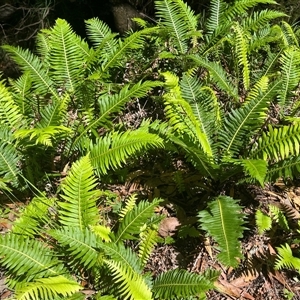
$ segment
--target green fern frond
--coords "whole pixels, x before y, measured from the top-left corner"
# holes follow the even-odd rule
[[[159,148],[163,147],[163,141],[160,137],[155,134],[149,133],[146,128],[140,128],[133,131],[127,130],[125,133],[113,132],[103,137],[98,139],[94,145],[90,144],[91,161],[94,168],[101,174],[106,174],[109,169],[115,169],[119,167],[124,163],[126,163],[126,160],[135,153],[146,150],[152,148]]]
[[[228,8],[226,11],[226,16],[228,19],[232,19],[236,16],[242,15],[244,13],[250,8],[252,8],[260,4],[277,4],[277,2],[273,0],[241,0],[237,1],[234,1],[232,5],[228,6]]]
[[[268,104],[274,96],[278,88],[279,82],[277,82],[265,92],[259,94],[259,97],[255,98],[249,102],[247,102],[241,107],[235,110],[231,111],[226,117],[224,121],[223,129],[219,132],[220,141],[224,150],[226,155],[229,151],[232,155],[238,154],[240,150],[243,143],[248,142],[246,138],[249,138],[249,133],[252,134],[259,129],[265,120],[267,116],[267,112]]]
[[[48,76],[47,71],[44,67],[43,63],[37,56],[33,54],[28,50],[24,50],[19,47],[7,46],[3,46],[4,50],[10,53],[13,58],[25,73],[27,72],[31,75],[32,84],[36,92],[42,95],[49,93],[59,100],[59,96],[53,85],[52,79]]]
[[[49,63],[47,60],[49,56],[51,49],[49,41],[49,37],[51,33],[51,30],[49,29],[42,29],[37,35],[36,39],[37,51],[44,64]]]
[[[18,105],[20,113],[25,116],[31,115],[32,111],[32,107],[34,104],[31,100],[31,96],[30,94],[32,85],[32,81],[28,72],[26,72],[16,80],[15,81],[11,81],[12,91],[14,102]]]
[[[198,213],[201,229],[206,231],[215,239],[218,244],[218,248],[221,252],[217,256],[220,262],[228,266],[237,266],[238,263],[237,258],[241,258],[242,256],[240,243],[238,239],[242,237],[244,228],[243,216],[241,212],[241,206],[238,205],[237,201],[229,197],[224,196],[220,196],[208,204],[208,209]]]
[[[30,141],[35,139],[35,144],[40,144],[51,147],[53,146],[53,139],[59,137],[64,136],[72,130],[62,125],[59,126],[50,126],[39,128],[40,127],[29,129],[20,129],[15,132],[15,137],[18,138],[24,139],[28,137]]]
[[[233,27],[233,29],[235,32],[235,39],[236,51],[238,59],[238,65],[242,67],[243,71],[242,70],[243,78],[243,83],[245,90],[248,90],[250,85],[250,73],[248,57],[248,49],[247,44],[248,46],[247,36],[240,25],[236,22]]]
[[[33,198],[31,201],[22,212],[20,217],[14,221],[12,229],[12,233],[17,234],[28,237],[32,237],[37,234],[43,225],[50,223],[49,209],[55,204],[56,198],[48,198],[44,195],[40,195]]]
[[[83,267],[87,270],[91,268],[96,265],[98,258],[99,254],[98,250],[102,239],[98,236],[88,228],[82,229],[74,227],[61,227],[58,229],[54,229],[49,231],[50,236],[57,240],[60,246],[64,248],[68,255],[67,258],[69,263],[74,267],[79,265]]]
[[[266,76],[262,76],[254,85],[249,92],[245,100],[243,105],[248,102],[254,99],[259,97],[259,94],[266,92],[269,86],[269,78]]]
[[[149,258],[149,257],[158,241],[158,233],[157,229],[148,228],[140,233],[140,240],[138,254],[139,257],[143,266],[145,266]]]
[[[87,60],[90,52],[87,43],[83,42],[72,30],[70,26],[65,20],[57,19],[54,27],[52,28],[49,40],[51,50],[51,54],[49,57],[49,63],[51,67],[51,77],[59,87],[63,87],[72,93],[76,92],[79,83],[83,78],[83,62]]]
[[[96,225],[99,221],[99,217],[96,202],[100,192],[94,189],[97,185],[95,176],[94,175],[89,156],[85,156],[73,164],[69,174],[65,179],[61,186],[63,193],[61,196],[65,201],[63,202],[59,202],[59,220],[63,225],[71,227],[77,227],[83,230],[90,225]]]
[[[293,179],[294,178],[298,175],[300,174],[300,156],[292,156],[284,160],[277,163],[270,163],[266,179],[267,181],[271,181],[275,182],[277,178],[289,178]]]
[[[210,13],[206,23],[206,27],[207,31],[208,34],[212,34],[219,30],[222,25],[222,21],[224,21],[223,12],[225,11],[226,7],[226,3],[222,0],[212,0],[210,3]]]
[[[129,52],[133,50],[142,48],[145,41],[145,37],[157,32],[158,28],[156,26],[151,28],[146,28],[139,31],[133,33],[129,36],[124,39],[124,41],[119,40],[119,42],[112,52],[107,53],[104,55],[103,51],[100,52],[102,57],[104,61],[101,65],[101,74],[107,74],[111,68],[120,67],[124,67],[124,58]]]
[[[161,83],[156,81],[153,82],[149,81],[139,82],[132,86],[128,84],[123,87],[117,94],[112,95],[108,93],[103,95],[99,97],[98,101],[100,112],[99,118],[94,118],[80,133],[75,139],[72,146],[74,148],[78,147],[79,143],[86,136],[89,131],[97,128],[97,126],[102,125],[108,127],[110,123],[109,117],[112,117],[112,114],[119,112],[125,104],[133,98],[138,98],[146,96],[149,91],[154,88],[161,85]]]
[[[273,128],[270,124],[267,132],[263,132],[260,138],[259,137],[257,148],[253,151],[252,156],[253,157],[261,158],[265,160],[272,160],[276,162],[283,160],[292,156],[298,156],[300,151],[300,124],[291,125],[284,126],[277,128]]]
[[[19,108],[14,101],[11,94],[5,85],[3,81],[1,81],[0,84],[0,124],[5,124],[9,126],[12,130],[15,130],[20,127],[20,126],[22,122],[22,116]]]
[[[279,246],[281,247],[276,247],[276,248],[278,252],[278,256],[276,259],[275,264],[275,268],[279,270],[279,269],[286,268],[294,269],[300,272],[300,259],[296,257],[294,257],[291,249],[289,245],[287,243],[284,245]]]
[[[144,201],[142,201],[130,211],[125,215],[124,219],[120,221],[118,230],[115,235],[115,242],[117,243],[123,240],[128,239],[137,239],[133,235],[139,234],[143,225],[154,215],[154,209],[162,200],[155,198],[151,203]]]
[[[83,289],[81,285],[71,279],[65,277],[65,276],[60,275],[46,278],[39,278],[32,282],[29,282],[25,285],[16,290],[16,296],[18,300],[28,300],[41,299],[45,300],[62,299],[66,299],[66,297],[71,295]]]
[[[150,300],[152,299],[152,295],[151,291],[148,286],[143,279],[141,275],[136,273],[132,273],[120,262],[112,260],[105,260],[105,264],[106,263],[113,274],[114,278],[114,282],[118,284],[118,293],[124,300],[129,299],[137,299]]]
[[[128,213],[136,206],[137,196],[138,195],[134,194],[128,197],[125,203],[125,205],[118,214],[119,216],[119,220],[125,219],[124,218],[127,213]]]
[[[114,50],[117,44],[117,39],[113,38],[118,35],[112,32],[108,25],[107,25],[102,21],[97,18],[93,18],[85,21],[87,34],[88,37],[92,42],[96,49],[105,49],[108,53],[112,53]]]
[[[105,226],[101,225],[90,225],[90,227],[91,231],[95,233],[95,235],[99,237],[105,242],[111,242],[111,231],[110,227]]]
[[[236,87],[228,77],[224,69],[219,64],[215,62],[211,62],[206,59],[204,59],[199,56],[193,55],[186,56],[191,59],[198,65],[203,67],[208,70],[211,76],[211,79],[219,88],[227,93],[236,100],[238,99],[238,95]]]
[[[242,159],[238,161],[240,161],[243,167],[246,174],[249,175],[250,175],[250,177],[258,181],[262,187],[264,186],[266,174],[267,174],[267,169],[268,165],[267,161],[263,160],[246,159]]]
[[[300,73],[299,69],[300,65],[300,52],[298,48],[290,47],[284,51],[279,60],[281,64],[280,68],[281,70],[282,86],[279,91],[278,98],[281,110],[281,113],[284,113],[284,109],[289,106],[289,99],[291,95],[293,90],[298,86],[300,78]]]
[[[19,164],[21,157],[20,153],[16,150],[16,147],[11,144],[2,143],[1,145],[0,143],[0,176],[3,176],[3,178],[6,182],[10,182],[15,187],[19,185],[19,181],[18,178],[20,174]]]
[[[290,229],[288,223],[288,222],[285,216],[283,211],[278,207],[274,205],[269,205],[269,208],[272,219],[279,224],[281,228],[285,230],[289,230]]]
[[[174,269],[163,273],[158,276],[154,281],[152,290],[155,297],[159,299],[177,299],[182,297],[185,299],[192,296],[204,296],[209,289],[213,289],[214,285],[214,281],[216,280],[215,275],[211,278],[201,275],[189,272],[185,270]]]
[[[29,282],[37,279],[60,275],[68,273],[61,262],[57,258],[53,252],[40,241],[31,239],[26,239],[20,235],[12,234],[7,234],[0,237],[1,264],[8,270],[8,274],[14,274],[15,284],[19,282]]]
[[[173,44],[177,49],[180,54],[185,54],[188,50],[188,44],[190,37],[189,33],[192,31],[196,31],[195,25],[197,24],[197,19],[194,15],[194,12],[190,9],[188,5],[182,3],[184,2],[179,0],[174,1],[166,0],[161,1],[155,0],[156,15],[157,17],[171,39]]]
[[[288,16],[284,13],[279,11],[267,9],[266,9],[255,12],[254,12],[246,18],[241,21],[242,26],[245,31],[257,31],[262,28],[266,26],[268,27],[271,21],[277,18],[282,18]]]
[[[257,210],[255,214],[256,225],[258,229],[259,234],[262,234],[264,231],[269,230],[271,229],[272,225],[272,220],[268,215],[264,214],[261,210]]]
[[[285,46],[290,46],[294,45],[298,47],[299,47],[298,39],[291,25],[284,21],[281,21],[282,39]]]

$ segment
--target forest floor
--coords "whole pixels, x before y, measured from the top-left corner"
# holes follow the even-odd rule
[[[180,193],[171,180],[171,174],[165,173],[159,176],[150,176],[149,172],[135,171],[129,176],[130,180],[123,184],[114,184],[106,185],[105,188],[115,193],[120,201],[133,193],[138,193],[143,198],[161,197],[167,200],[157,209],[157,213],[165,214],[167,230],[160,232],[166,242],[157,245],[148,262],[147,268],[154,276],[164,271],[176,268],[184,268],[192,272],[200,273],[209,268],[221,271],[216,286],[216,290],[209,292],[206,298],[213,300],[238,299],[253,300],[300,299],[300,275],[296,272],[285,270],[274,270],[274,264],[276,253],[276,246],[287,243],[287,233],[278,234],[278,230],[263,234],[258,234],[255,224],[255,211],[259,208],[263,211],[267,211],[270,204],[287,208],[295,222],[300,219],[299,209],[300,205],[300,188],[297,183],[286,185],[281,182],[262,188],[252,186],[241,189],[231,190],[231,193],[235,193],[234,198],[241,199],[241,204],[245,207],[244,211],[247,216],[246,223],[247,229],[242,240],[242,246],[244,258],[236,269],[225,268],[216,261],[217,251],[212,240],[200,235],[190,237],[184,229],[187,224],[190,232],[192,227],[196,227],[195,209],[199,209],[201,200],[197,198],[196,186],[200,179],[196,174],[189,175],[185,180],[189,187],[187,191]],[[18,214],[26,204],[20,201],[14,200],[1,205],[2,211],[0,218],[0,234],[4,234],[9,231]],[[9,299],[13,293],[5,286],[3,270],[0,269],[0,300]],[[99,210],[110,211],[110,206],[104,207],[99,206]],[[181,225],[176,227],[178,219]],[[290,245],[292,249],[299,245]],[[169,237],[175,232],[171,239]]]

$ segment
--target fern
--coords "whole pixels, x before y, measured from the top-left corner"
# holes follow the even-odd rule
[[[256,225],[260,234],[267,230],[270,230],[272,226],[272,220],[268,215],[264,214],[261,210],[257,210],[255,214]]]
[[[201,229],[206,231],[215,239],[218,244],[218,248],[220,251],[218,258],[223,264],[231,266],[237,266],[238,263],[237,258],[241,258],[242,256],[238,239],[242,237],[243,228],[243,217],[240,211],[241,207],[237,203],[237,201],[229,197],[223,196],[219,196],[218,198],[208,204],[208,209],[198,213]]]
[[[135,194],[133,194],[126,200],[125,205],[118,214],[119,214],[119,220],[123,220],[126,214],[131,211],[135,207],[137,199],[137,195]]]
[[[217,276],[217,272],[212,272],[210,275],[208,271],[207,274],[211,276],[200,275],[192,273],[182,270],[175,269],[170,271],[163,273],[157,277],[153,284],[153,291],[154,295],[160,299],[178,299],[178,297],[182,297],[186,298],[195,295],[204,296],[206,291],[213,288],[213,282]]]
[[[98,223],[99,219],[97,215],[98,211],[96,205],[97,198],[100,196],[99,191],[95,190],[96,185],[96,179],[94,175],[89,156],[85,156],[77,162],[73,164],[69,174],[62,185],[62,189],[63,193],[62,198],[66,201],[62,202],[59,202],[60,212],[60,222],[66,226],[72,226],[80,228],[82,230],[90,225],[94,225]]]
[[[154,207],[158,205],[161,201],[160,199],[154,199],[151,204],[144,201],[141,201],[134,209],[130,211],[125,215],[124,219],[120,222],[118,230],[116,233],[115,238],[115,242],[117,243],[122,240],[127,239],[134,239],[133,235],[135,234],[139,234],[141,226],[145,223],[148,219],[152,215]]]
[[[278,252],[278,256],[276,259],[275,264],[275,268],[277,269],[281,269],[285,267],[288,268],[293,269],[297,269],[295,270],[300,271],[300,259],[296,257],[294,257],[291,249],[290,247],[286,242],[286,244],[276,248]]]

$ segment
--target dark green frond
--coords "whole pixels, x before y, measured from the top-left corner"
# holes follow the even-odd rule
[[[281,35],[283,42],[285,46],[291,46],[295,45],[295,46],[299,47],[299,44],[298,39],[291,25],[284,21],[281,21],[281,25],[282,35]]]
[[[96,202],[99,196],[100,191],[95,190],[97,183],[94,175],[89,156],[85,156],[73,164],[70,172],[62,184],[63,195],[60,196],[66,201],[62,202],[59,202],[59,211],[60,221],[63,225],[71,227],[77,227],[83,230],[90,225],[96,225],[99,221],[98,211],[97,209]]]
[[[267,115],[268,102],[272,100],[278,88],[279,83],[278,82],[264,92],[259,93],[259,96],[248,102],[247,102],[241,107],[233,111],[225,117],[224,122],[224,129],[220,131],[219,135],[221,144],[225,154],[231,152],[231,155],[238,154],[241,147],[246,142],[248,142],[249,136],[254,134],[260,127],[266,119]]]
[[[211,76],[211,80],[222,90],[226,92],[230,96],[234,98],[234,99],[238,99],[237,88],[232,82],[221,65],[215,62],[211,62],[196,55],[189,55],[188,58],[190,58],[198,65],[208,70]]]
[[[242,257],[239,239],[243,236],[244,225],[243,216],[241,212],[241,207],[236,200],[226,196],[219,196],[218,198],[208,204],[208,209],[199,212],[199,216],[200,226],[202,230],[206,230],[216,241],[218,244],[218,248],[220,252],[217,257],[224,265],[236,267],[238,263],[237,259]]]
[[[209,289],[213,289],[216,278],[210,278],[203,275],[199,275],[194,273],[191,273],[185,270],[180,270],[177,269],[169,271],[163,273],[156,278],[153,284],[153,288],[152,288],[154,295],[158,299],[169,299],[167,300],[182,298],[186,299],[191,296],[204,296]]]
[[[226,3],[222,0],[212,0],[210,3],[210,12],[206,25],[207,33],[210,34],[216,33],[216,31],[219,31],[220,27],[222,27],[224,24],[224,17],[223,13],[226,8]]]

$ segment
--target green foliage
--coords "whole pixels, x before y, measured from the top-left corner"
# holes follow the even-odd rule
[[[15,290],[16,299],[65,299],[69,296],[73,299],[82,299],[80,291],[82,274],[89,274],[88,282],[97,292],[94,299],[101,299],[107,297],[112,297],[126,299],[157,299],[166,296],[171,299],[181,295],[197,295],[213,288],[213,284],[217,276],[216,272],[199,275],[177,270],[164,277],[162,274],[154,283],[151,277],[144,273],[144,267],[155,245],[158,241],[157,227],[162,217],[154,215],[154,209],[162,200],[154,198],[151,203],[147,201],[141,201],[135,205],[136,200],[135,196],[130,197],[117,217],[117,223],[113,230],[102,224],[97,205],[98,198],[101,193],[97,188],[96,180],[91,163],[89,154],[73,164],[67,176],[61,184],[58,205],[54,208],[54,200],[48,199],[43,195],[35,198],[14,223],[13,231],[0,238],[1,264],[6,269],[8,278],[8,285]],[[129,241],[133,243],[139,239],[137,254],[132,247],[127,246]]]
[[[218,255],[218,259],[224,264],[228,266],[237,266],[238,263],[237,258],[242,258],[240,243],[238,239],[242,237],[244,220],[243,222],[243,216],[241,212],[241,206],[238,205],[237,201],[229,197],[223,196],[219,196],[218,198],[208,204],[207,209],[199,212],[198,215],[201,229],[205,230],[215,239],[218,244],[218,249],[220,252]]]

